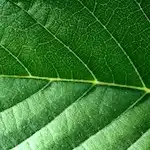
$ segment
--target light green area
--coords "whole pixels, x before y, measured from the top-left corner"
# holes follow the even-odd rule
[[[150,0],[40,0],[0,0],[0,150],[7,150],[11,149],[16,150],[87,150],[150,150],[150,143],[150,68]]]

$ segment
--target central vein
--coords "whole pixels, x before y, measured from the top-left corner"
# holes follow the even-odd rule
[[[139,90],[144,92],[146,93],[150,93],[150,89],[146,87],[141,87],[129,85],[126,85],[114,83],[105,82],[94,80],[89,80],[73,79],[57,78],[46,77],[34,76],[28,76],[12,75],[0,75],[0,78],[12,78],[16,79],[14,78],[19,79],[31,79],[40,80],[44,80],[52,82],[69,82],[84,83],[96,85],[106,86],[115,87],[126,88],[135,90]]]

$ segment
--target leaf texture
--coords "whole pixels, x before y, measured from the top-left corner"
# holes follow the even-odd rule
[[[0,3],[0,149],[5,150],[11,149],[16,150],[122,150],[149,150],[150,146],[150,93],[150,68],[150,8],[150,0],[144,0],[69,0],[1,0]]]

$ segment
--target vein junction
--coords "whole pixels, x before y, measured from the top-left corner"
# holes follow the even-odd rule
[[[12,75],[0,75],[0,78],[7,78],[22,79],[29,79],[42,80],[46,80],[52,82],[71,82],[80,83],[84,83],[96,85],[106,86],[115,87],[126,88],[136,90],[142,91],[146,93],[150,93],[150,88],[145,87],[141,87],[129,85],[118,84],[116,83],[103,82],[96,80],[88,80],[76,79],[72,79],[56,78],[45,77],[33,76],[28,76]]]

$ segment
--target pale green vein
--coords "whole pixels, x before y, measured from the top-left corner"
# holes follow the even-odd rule
[[[134,0],[135,2],[139,7],[139,8],[143,14],[145,18],[146,18],[149,23],[150,23],[150,20],[146,14],[141,6],[140,2],[139,4],[136,0]]]
[[[116,118],[111,121],[110,123],[100,130],[87,139],[78,146],[77,147],[73,149],[74,150],[79,149],[77,148],[81,146],[82,148],[83,146],[83,144],[87,142],[87,141],[95,136],[100,132],[110,126],[112,125],[110,124],[112,124],[117,120],[129,110],[132,108],[140,101],[148,94],[146,93],[143,94],[143,95],[138,98],[140,99],[136,99],[138,100],[130,106],[124,111]]]
[[[144,93],[139,99],[128,108],[125,112],[126,112],[132,108],[144,98],[147,94],[148,93]]]
[[[95,15],[88,7],[83,4],[84,3],[80,1],[82,0],[77,0],[82,6],[86,8],[86,9],[96,20],[107,32],[116,43],[118,46],[122,51],[127,58],[134,69],[140,80],[144,88],[145,87],[146,89],[146,86],[140,74],[135,65],[131,59],[121,45],[113,35],[107,28]]]
[[[63,113],[78,100],[82,99],[82,98],[88,94],[94,85],[96,85],[112,87],[124,88],[136,90],[143,91],[144,93],[140,98],[136,100],[136,102],[131,105],[116,118],[111,121],[110,123],[100,130],[99,129],[96,133],[89,137],[83,142],[78,146],[80,146],[90,139],[91,138],[92,138],[98,133],[109,126],[116,120],[120,117],[130,109],[134,107],[137,103],[143,99],[147,93],[150,93],[150,88],[147,88],[138,70],[133,62],[126,52],[117,40],[113,35],[100,20],[96,17],[94,13],[79,0],[76,1],[79,1],[83,6],[83,7],[87,9],[90,14],[96,19],[96,21],[100,23],[103,27],[109,34],[111,37],[117,44],[129,61],[139,78],[141,82],[143,87],[139,87],[130,85],[125,85],[121,84],[104,82],[98,81],[91,69],[85,64],[79,56],[75,53],[62,41],[55,35],[50,31],[42,24],[39,22],[30,14],[25,10],[19,6],[15,3],[11,1],[14,4],[24,11],[31,17],[43,28],[49,33],[60,43],[67,49],[81,62],[94,78],[93,80],[86,80],[72,79],[58,78],[60,77],[54,78],[48,77],[32,76],[30,72],[29,71],[19,59],[18,57],[17,57],[6,48],[1,45],[0,46],[5,50],[25,69],[29,75],[30,76],[12,75],[0,75],[0,78],[11,78],[19,80],[20,79],[26,79],[45,80],[50,82],[40,90],[44,89],[43,90],[52,82],[70,82],[85,83],[93,85],[87,90],[77,99],[70,105],[66,108],[59,114],[56,117],[58,117]],[[13,150],[17,150],[21,148],[19,146],[26,142],[30,147],[30,141],[34,135],[35,134],[41,131],[42,129],[47,127],[47,125],[52,124],[50,123],[56,119],[56,118],[53,119],[53,120],[47,123],[48,124],[44,126],[34,133],[34,134],[29,137],[25,139],[20,143],[18,143],[19,145],[13,148]],[[140,9],[149,22],[150,22],[149,18],[148,18],[143,10],[136,0],[135,2],[139,5]],[[31,146],[30,149],[32,149]],[[15,114],[14,117],[15,119]]]
[[[37,94],[42,91],[46,89],[51,83],[52,82],[49,82],[47,83],[42,87],[38,89],[35,93],[32,93],[32,95],[30,95],[26,98],[22,100],[14,105],[8,108],[7,108],[1,112],[0,111],[0,116],[3,112],[4,113],[9,109],[13,109],[13,107],[21,103],[26,100],[26,99],[31,97],[36,94]]]
[[[30,77],[31,75],[31,74],[27,67],[20,61],[18,57],[17,57],[5,47],[1,44],[0,45],[0,46],[14,58],[25,70],[28,74]]]
[[[149,137],[150,133],[150,129],[147,129],[144,133],[143,132],[141,137],[140,137],[131,145],[130,146],[127,150],[137,150],[135,148],[138,148],[136,147],[134,148],[134,146],[142,141],[142,137],[144,139],[148,137]],[[148,145],[143,145],[146,147]],[[144,141],[143,144],[146,144]],[[146,148],[145,150],[147,150]],[[141,149],[140,148],[140,150],[141,150]]]
[[[78,101],[82,99],[84,97],[92,90],[93,86],[92,86],[88,88],[77,100],[66,108],[65,109],[65,110],[60,113],[56,118],[49,123],[43,127],[38,131],[34,134],[28,138],[26,139],[17,146],[13,148],[12,149],[12,150],[16,150],[20,148],[19,146],[21,146],[23,144],[30,144],[30,141],[35,134],[38,134],[39,131],[40,133],[42,129],[47,128],[47,126],[49,126],[52,122],[53,121],[57,118],[58,118],[63,112],[64,114],[67,109]],[[85,140],[78,146],[74,149],[76,149],[77,148],[87,141],[91,138],[98,134],[100,131],[108,127],[109,126],[115,121],[119,118],[126,113],[126,111],[130,109],[131,107],[132,106],[132,108],[138,103],[134,103],[134,105],[132,105],[130,106],[124,111],[116,118],[114,119],[107,125],[103,128],[99,130],[94,134]],[[137,98],[137,102],[138,102],[143,99],[146,94],[143,94],[138,100]]]
[[[82,59],[71,49],[70,48],[69,46],[68,46],[61,40],[49,30],[42,24],[35,19],[30,13],[27,12],[29,11],[27,11],[12,1],[10,0],[8,1],[10,2],[21,9],[22,10],[28,15],[38,24],[51,35],[52,35],[54,39],[55,39],[61,44],[78,59],[84,66],[92,76],[94,80],[98,80],[97,79],[93,72],[92,71]]]
[[[73,79],[57,78],[44,77],[34,76],[27,76],[11,75],[0,75],[0,78],[9,78],[24,79],[32,79],[41,80],[45,80],[53,82],[71,82],[80,83],[84,83],[96,85],[107,86],[113,87],[117,87],[131,89],[136,90],[143,91],[147,93],[150,93],[150,89],[146,87],[140,87],[129,85],[118,84],[116,83],[103,82],[96,80],[87,80]]]
[[[33,137],[31,136],[35,136],[33,135],[36,134],[42,130],[44,128],[46,128],[50,123],[51,125],[51,122],[55,120],[57,118],[63,113],[70,107],[78,101],[82,99],[84,97],[92,90],[94,86],[93,85],[91,86],[86,90],[72,103],[67,107],[59,114],[50,122],[34,133],[34,134],[20,143],[20,144],[10,150],[18,150],[18,146],[24,143],[25,142],[27,142],[28,145],[30,145],[29,140]]]
[[[51,82],[46,83],[43,87],[42,86],[39,90],[38,88],[38,91],[37,91],[31,95],[29,96],[25,99],[18,103],[13,106],[12,106],[7,109],[6,109],[2,112],[0,112],[0,116],[2,116],[2,120],[4,125],[5,125],[5,122],[3,120],[3,114],[5,114],[8,110],[12,110],[14,121],[15,119],[16,128],[17,126],[17,122],[14,111],[14,107],[16,107],[21,103],[22,103],[33,96],[34,95],[35,95],[41,92],[42,91],[44,91],[49,85],[50,87]],[[7,129],[6,126],[5,128]],[[37,131],[36,130],[36,132],[37,132]],[[32,136],[32,135],[31,134],[31,136]]]
[[[92,76],[96,82],[97,81],[98,81],[96,77],[92,71],[83,61],[77,54],[73,52],[74,51],[69,48],[71,47],[69,47],[55,35],[49,30],[39,22],[31,15],[24,9],[15,3],[10,0],[11,3],[15,5],[21,9],[26,13],[38,24],[43,28],[51,35],[60,43],[67,49],[82,63]],[[146,88],[146,86],[141,76],[133,62],[130,58],[126,52],[117,40],[106,27],[94,14],[95,13],[92,13],[80,0],[76,0],[85,8],[86,8],[87,11],[95,18],[97,22],[101,24],[106,31],[108,32],[111,37],[116,43],[120,48],[124,54],[127,58],[134,69],[140,80],[144,88]]]

